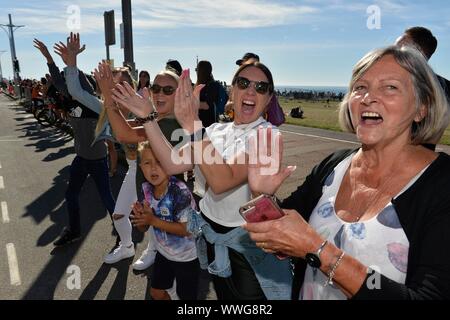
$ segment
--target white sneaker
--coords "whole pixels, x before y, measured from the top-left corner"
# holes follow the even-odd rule
[[[151,250],[147,249],[145,250],[144,250],[141,256],[137,261],[133,263],[133,269],[138,271],[142,271],[148,268],[154,263],[156,255],[156,250]]]
[[[114,250],[114,251],[106,255],[104,259],[104,263],[109,264],[113,264],[121,260],[129,258],[134,256],[135,255],[135,251],[133,243],[130,247],[126,247],[121,244]]]

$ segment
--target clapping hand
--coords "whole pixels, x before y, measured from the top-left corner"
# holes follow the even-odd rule
[[[200,107],[200,93],[205,85],[199,85],[195,87],[195,89],[192,88],[191,79],[190,80],[189,70],[183,70],[176,93],[175,100],[175,105],[174,112],[177,120],[181,126],[191,134],[194,133],[194,121],[200,121],[198,115],[198,111]]]
[[[96,82],[100,89],[104,98],[104,104],[106,108],[111,105],[113,100],[112,99],[112,90],[114,89],[115,85],[111,68],[109,64],[104,60],[103,60],[94,71],[94,75]]]
[[[132,224],[136,227],[144,227],[148,226],[153,225],[154,221],[156,218],[153,213],[153,209],[152,209],[147,201],[144,201],[143,205],[139,202],[135,202],[133,206],[132,207],[133,213],[130,217]]]
[[[131,112],[137,116],[141,118],[148,116],[151,112],[155,110],[152,102],[150,98],[150,94],[147,88],[144,88],[142,97],[136,92],[131,85],[124,81],[123,85],[117,84],[112,91],[112,99],[117,103]]]
[[[289,166],[285,168],[281,168],[281,162],[283,154],[283,142],[281,133],[277,132],[274,143],[272,143],[272,127],[265,128],[260,127],[257,131],[257,138],[253,137],[250,137],[249,144],[249,155],[248,176],[248,180],[251,191],[255,195],[265,193],[273,196],[285,179],[290,176],[292,172],[296,169],[296,166]]]

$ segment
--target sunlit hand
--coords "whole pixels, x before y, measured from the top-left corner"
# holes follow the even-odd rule
[[[306,253],[311,252],[316,249],[317,243],[321,243],[321,238],[317,233],[302,217],[296,210],[283,210],[287,215],[275,220],[252,223],[247,223],[242,227],[249,232],[251,239],[255,241],[257,246],[269,253],[282,253],[289,256],[305,258]]]
[[[77,55],[84,51],[86,47],[84,44],[81,48],[80,40],[80,36],[79,33],[75,33],[71,32],[70,35],[67,40],[67,47],[70,52],[76,55]]]
[[[112,105],[114,101],[112,99],[112,90],[114,89],[115,85],[111,68],[109,64],[104,60],[98,64],[98,68],[94,70],[94,76],[96,80],[97,84],[101,91],[104,98],[104,104],[106,108]]]
[[[76,66],[76,57],[71,54],[64,43],[60,42],[59,43],[55,43],[54,48],[54,52],[60,56],[64,63],[68,66]]]
[[[200,107],[200,93],[204,86],[205,85],[199,85],[193,90],[191,80],[189,74],[189,70],[183,70],[176,93],[175,98],[175,105],[174,112],[177,120],[180,125],[190,134],[194,133],[194,121],[200,121],[198,115],[198,111]]]
[[[250,137],[249,142],[249,154],[248,177],[249,186],[253,194],[257,195],[262,193],[272,195],[276,192],[285,179],[289,177],[296,168],[296,166],[289,166],[285,168],[281,168],[281,164],[283,153],[283,142],[281,133],[277,132],[274,143],[272,143],[272,127],[264,128],[260,127],[257,131],[257,137]]]
[[[151,100],[149,92],[147,88],[144,88],[142,95],[137,94],[130,84],[124,81],[123,85],[117,84],[112,91],[112,99],[117,103],[125,108],[137,116],[143,118],[147,116],[155,110],[155,109]]]
[[[64,63],[68,66],[76,66],[77,62],[77,55],[85,50],[85,45],[80,49],[80,39],[78,34],[73,34],[72,31],[70,35],[67,39],[67,44],[62,43],[64,42],[55,43],[54,47],[54,51],[61,57]]]
[[[51,55],[48,50],[48,49],[44,43],[35,38],[33,41],[34,45],[34,47],[38,49],[47,60],[47,63],[53,63],[53,59]]]

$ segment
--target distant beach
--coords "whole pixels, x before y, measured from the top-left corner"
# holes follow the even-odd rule
[[[347,87],[341,86],[275,86],[275,90],[282,92],[287,91],[285,92],[294,91],[303,91],[322,92],[331,92],[337,94],[341,93],[344,94],[347,92]]]

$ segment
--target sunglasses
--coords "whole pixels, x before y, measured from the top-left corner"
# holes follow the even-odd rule
[[[254,83],[254,87],[256,92],[260,94],[266,94],[269,90],[270,85],[268,82],[260,81],[251,81],[248,79],[244,77],[237,77],[236,79],[236,83],[239,89],[243,90],[247,89],[250,85],[252,83]]]
[[[161,89],[166,96],[172,95],[175,91],[177,89],[171,86],[165,86],[163,87],[159,85],[155,84],[153,85],[152,85],[150,89],[153,93],[158,94],[161,92]]]

